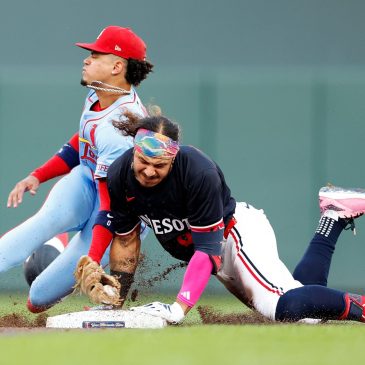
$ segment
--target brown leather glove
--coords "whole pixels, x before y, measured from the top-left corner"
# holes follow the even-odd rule
[[[76,280],[75,289],[88,296],[91,301],[96,304],[103,304],[119,306],[121,305],[120,294],[120,284],[115,277],[107,274],[98,263],[94,261],[88,256],[82,256],[79,260],[74,275]]]

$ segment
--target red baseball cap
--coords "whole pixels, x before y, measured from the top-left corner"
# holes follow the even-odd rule
[[[111,54],[127,59],[133,58],[142,61],[146,59],[146,46],[143,40],[136,35],[130,28],[125,28],[117,26],[108,26],[102,30],[94,43],[76,43],[77,46],[88,50],[102,53]]]

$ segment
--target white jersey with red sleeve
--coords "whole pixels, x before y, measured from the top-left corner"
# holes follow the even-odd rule
[[[80,163],[87,166],[91,169],[94,178],[105,178],[109,167],[111,163],[128,149],[133,146],[133,142],[132,138],[123,136],[116,130],[112,124],[113,121],[121,121],[126,110],[142,117],[147,115],[147,112],[135,90],[132,87],[130,93],[121,97],[106,109],[99,111],[95,111],[91,110],[93,105],[99,100],[94,90],[90,91],[86,99],[83,112],[80,120],[79,145]]]

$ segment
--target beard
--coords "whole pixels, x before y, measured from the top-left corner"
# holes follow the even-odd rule
[[[81,85],[83,86],[87,86],[88,85],[86,81],[82,78],[80,82]]]

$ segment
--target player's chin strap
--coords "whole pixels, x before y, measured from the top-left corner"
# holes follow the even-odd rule
[[[122,88],[105,83],[95,80],[96,81],[92,81],[91,84],[86,85],[87,87],[92,89],[97,90],[115,93],[126,94],[130,94],[130,91],[126,90]],[[99,85],[103,85],[107,87],[106,88],[101,86],[97,86]]]

